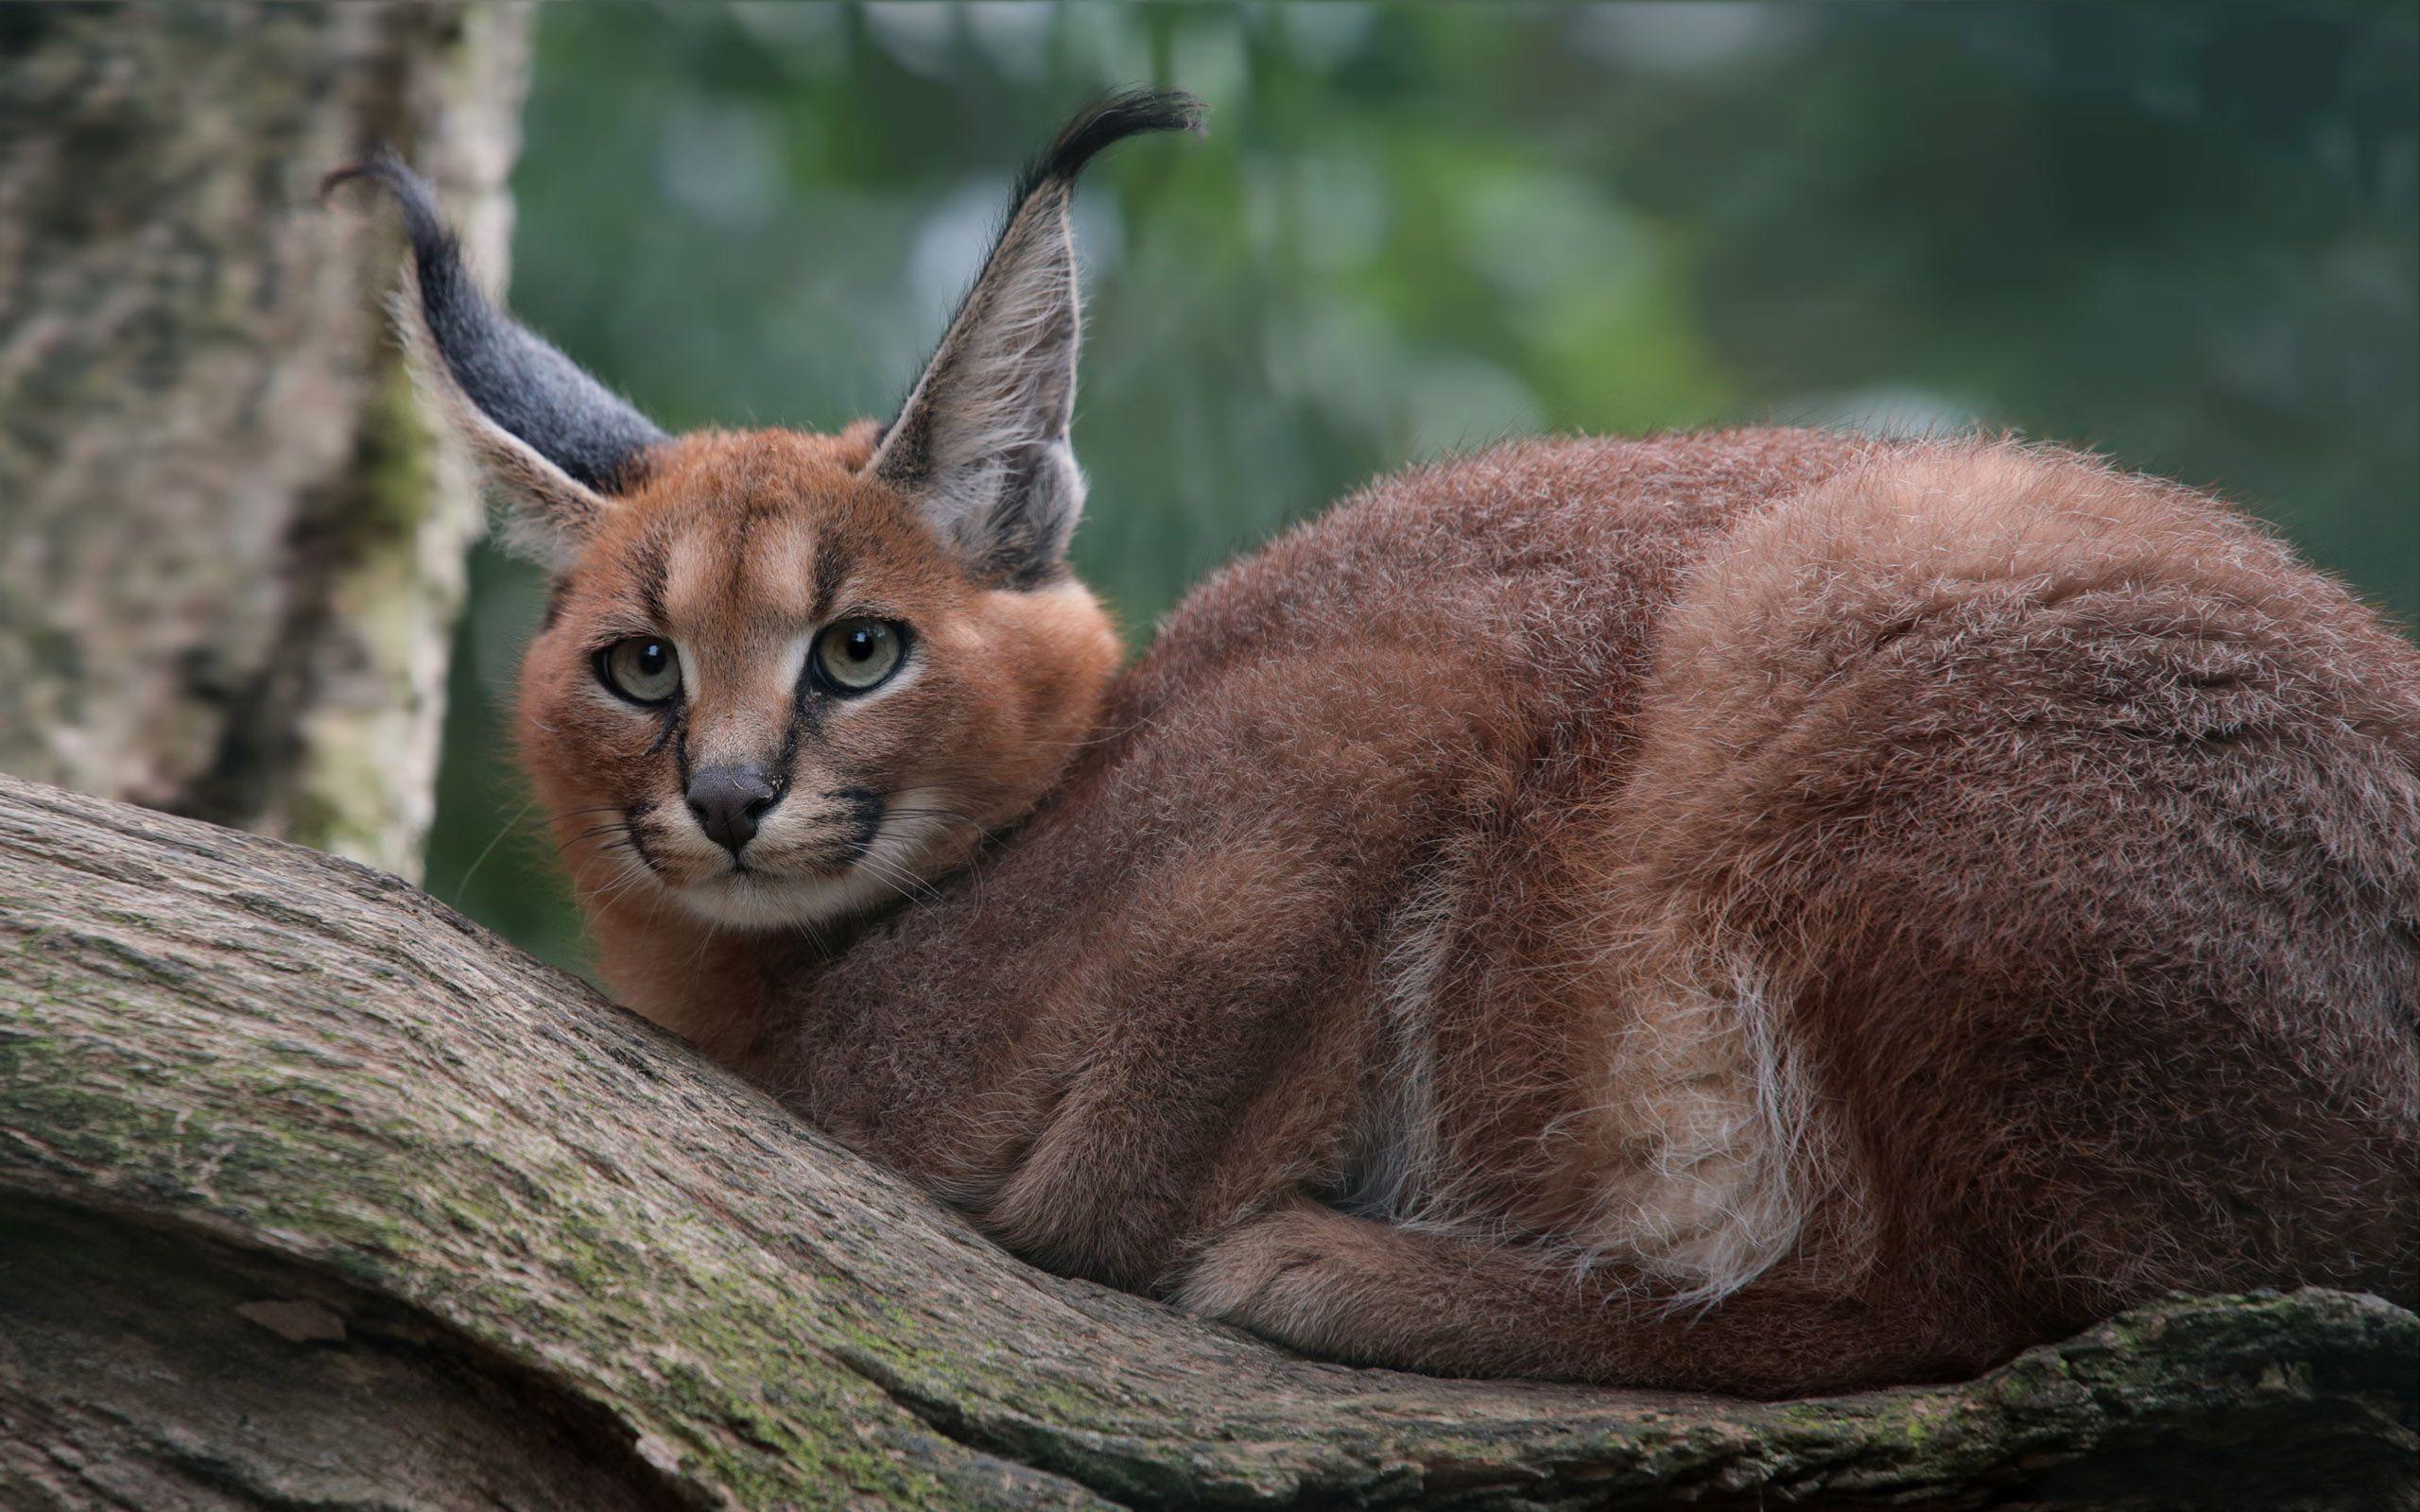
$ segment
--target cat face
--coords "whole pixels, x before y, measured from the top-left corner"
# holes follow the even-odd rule
[[[913,893],[1034,804],[1089,730],[1118,652],[1104,614],[1063,566],[1085,490],[1071,447],[1080,308],[1068,209],[1077,173],[1105,146],[1139,131],[1195,128],[1200,108],[1188,95],[1145,90],[1106,98],[1073,120],[1025,176],[984,267],[894,420],[827,438],[783,431],[671,437],[489,301],[469,278],[425,183],[392,156],[377,156],[329,177],[376,181],[397,196],[413,255],[402,322],[418,370],[509,504],[508,541],[558,573],[554,600],[522,671],[519,747],[591,914],[659,893],[715,924],[806,927]]]
[[[906,493],[871,473],[873,426],[832,437],[779,432],[697,435],[661,445],[576,552],[522,668],[518,731],[521,754],[583,896],[642,898],[658,891],[702,919],[744,928],[809,925],[897,900],[968,860],[984,836],[1026,813],[1058,774],[1094,719],[1119,646],[1096,599],[1065,574],[1021,585],[980,576]]]

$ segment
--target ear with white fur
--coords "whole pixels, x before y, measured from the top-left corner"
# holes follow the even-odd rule
[[[646,450],[666,438],[661,430],[549,344],[502,313],[478,291],[463,266],[457,239],[439,215],[428,184],[391,154],[383,151],[327,175],[321,193],[354,179],[377,182],[396,196],[411,251],[411,276],[395,302],[398,323],[421,381],[439,396],[509,507],[507,539],[526,555],[551,568],[561,569],[613,506],[611,497],[641,473]]]
[[[1074,180],[1093,156],[1111,144],[1140,131],[1200,129],[1201,107],[1180,92],[1135,91],[1110,97],[1077,116],[1025,176],[985,266],[867,468],[912,496],[934,528],[987,582],[1028,588],[1057,577],[1082,503],[1085,486],[1070,445],[1079,332],[1077,267],[1069,214]]]

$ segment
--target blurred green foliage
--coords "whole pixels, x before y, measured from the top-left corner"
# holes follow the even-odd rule
[[[1179,83],[1212,104],[1208,139],[1130,143],[1095,169],[1079,199],[1090,304],[1078,448],[1094,483],[1077,565],[1141,636],[1191,579],[1383,469],[1506,434],[1556,428],[1616,432],[1757,419],[1910,431],[1977,424],[2082,444],[2238,497],[2410,624],[2420,607],[2420,17],[2411,5],[558,5],[544,9],[519,195],[513,301],[521,314],[668,426],[784,424],[826,429],[895,404],[977,264],[1015,166],[1082,97],[1120,82]],[[509,761],[510,675],[542,593],[530,571],[483,551],[457,661],[430,886],[546,956],[577,964],[577,932]]]

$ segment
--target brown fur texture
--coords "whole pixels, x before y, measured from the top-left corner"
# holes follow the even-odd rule
[[[2053,450],[1984,442],[1888,444],[1794,430],[1520,442],[1387,480],[1199,587],[1126,672],[1100,610],[1072,581],[990,588],[899,488],[867,471],[873,434],[710,436],[672,442],[578,555],[524,672],[520,737],[619,997],[765,1080],[802,1113],[960,1205],[1004,1243],[1048,1266],[1162,1296],[1321,1354],[1403,1367],[1775,1394],[1963,1374],[2164,1290],[2331,1284],[2420,1301],[2420,652],[2243,519],[2206,498]],[[710,754],[787,759],[786,796],[768,818],[770,924],[717,913],[731,864],[682,810],[683,765]],[[798,722],[797,638],[845,611],[914,627],[913,679]],[[699,671],[680,713],[644,716],[598,690],[590,657],[627,634],[669,634]],[[837,794],[873,791],[908,834],[876,888],[819,850]]]
[[[1028,173],[973,292],[890,426],[670,438],[476,295],[417,179],[390,161],[362,170],[403,198],[420,276],[406,296],[430,384],[451,399],[562,578],[523,673],[519,740],[616,993],[1046,1265],[1153,1294],[1320,1353],[1396,1366],[1776,1394],[1966,1373],[2161,1291],[2327,1283],[2420,1301],[2420,652],[2216,501],[2062,452],[1979,441],[1889,444],[1795,430],[1521,442],[1387,480],[1196,589],[1133,668],[1063,557],[1085,493],[1071,444],[1079,319],[1068,208],[1076,173],[1119,138],[1196,124],[1189,97],[1137,91],[1080,113]],[[843,686],[820,648],[873,625],[904,649],[886,677]]]
[[[985,835],[1021,817],[1092,729],[1119,645],[1096,600],[1070,580],[1035,591],[994,590],[975,579],[895,492],[864,477],[873,428],[863,424],[836,438],[783,432],[691,435],[656,451],[644,482],[619,502],[564,580],[523,667],[520,739],[568,858],[608,977],[633,1005],[726,1057],[752,1031],[768,921],[804,920],[796,932],[822,949],[818,929],[924,888],[924,879],[973,858]],[[850,705],[800,694],[802,643],[816,627],[848,616],[875,616],[914,627],[912,668],[880,697]],[[741,759],[779,766],[786,792],[748,850],[746,873],[700,829],[682,800],[695,768]],[[644,718],[598,685],[591,661],[614,640],[653,632],[674,639],[691,676],[688,695],[664,714]],[[858,795],[879,794],[901,854],[844,844]],[[666,889],[687,889],[692,907],[676,918]],[[729,976],[730,993],[700,988]]]

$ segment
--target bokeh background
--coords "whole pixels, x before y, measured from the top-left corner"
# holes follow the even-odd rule
[[[1016,165],[1082,97],[1122,82],[1182,84],[1212,104],[1208,139],[1132,143],[1098,166],[1079,198],[1090,314],[1077,447],[1094,485],[1074,557],[1141,642],[1187,582],[1380,471],[1510,433],[1782,421],[1904,432],[1980,425],[2087,446],[2238,498],[2406,623],[2420,611],[2420,9],[2405,5],[562,5],[542,9],[510,290],[519,313],[668,426],[782,424],[825,429],[894,404],[977,265]],[[454,669],[430,889],[559,963],[582,965],[577,928],[511,767],[507,734],[512,669],[541,606],[532,573],[483,548]]]

